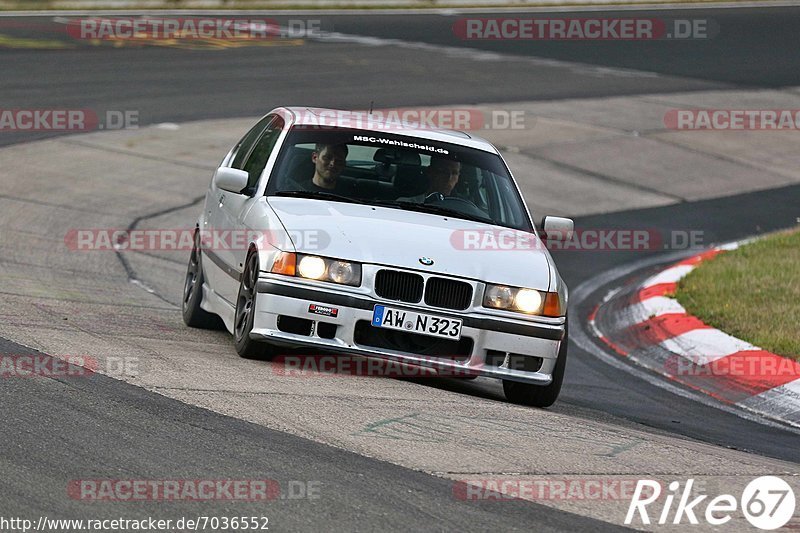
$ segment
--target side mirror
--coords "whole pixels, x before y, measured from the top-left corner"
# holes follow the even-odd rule
[[[542,222],[542,227],[544,234],[544,238],[549,240],[558,241],[568,240],[572,238],[574,227],[574,223],[572,219],[562,217],[550,216],[545,216]]]
[[[214,178],[214,183],[217,188],[230,192],[238,194],[241,194],[243,189],[247,187],[249,178],[249,174],[242,170],[225,167],[221,167],[217,169]]]

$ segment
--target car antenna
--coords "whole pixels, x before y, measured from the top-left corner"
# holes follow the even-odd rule
[[[371,115],[373,111],[374,100],[370,102],[370,105],[368,114]]]

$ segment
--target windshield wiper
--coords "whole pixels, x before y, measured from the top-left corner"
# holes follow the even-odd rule
[[[399,207],[406,210],[449,216],[466,219],[473,221],[490,224],[495,224],[495,222],[489,218],[474,215],[451,209],[445,208],[440,206],[406,201],[397,201],[393,202],[373,202],[373,204],[388,207]]]
[[[320,191],[313,191],[293,190],[291,191],[278,191],[272,195],[277,196],[307,198],[329,200],[366,205],[374,205],[386,207],[396,207],[407,210],[432,214],[455,217],[488,224],[495,224],[495,222],[489,218],[484,217],[446,208],[440,206],[406,201],[385,202],[377,201],[366,201],[337,194]]]
[[[365,202],[361,200],[333,193],[318,191],[309,191],[296,190],[292,191],[279,191],[272,194],[275,196],[280,196],[317,199],[330,200],[350,203],[365,204]]]

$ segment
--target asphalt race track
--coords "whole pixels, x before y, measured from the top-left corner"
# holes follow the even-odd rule
[[[267,381],[275,398],[256,375],[267,370],[240,362],[225,334],[182,330],[179,307],[183,259],[76,257],[61,250],[64,228],[191,223],[214,166],[243,129],[225,121],[255,117],[278,105],[306,104],[341,108],[529,103],[535,104],[574,99],[694,95],[708,91],[783,91],[788,98],[800,96],[800,61],[796,38],[800,7],[642,11],[641,16],[713,19],[722,30],[715,39],[678,42],[466,42],[452,36],[453,14],[320,15],[323,29],[339,33],[339,39],[304,39],[250,47],[107,46],[67,40],[54,17],[0,17],[0,109],[137,110],[141,128],[164,123],[181,124],[180,135],[198,134],[197,155],[187,143],[172,157],[149,145],[146,158],[130,138],[97,132],[80,139],[51,132],[0,132],[0,150],[15,150],[0,170],[0,286],[1,354],[32,354],[32,340],[3,332],[43,331],[72,305],[104,315],[110,332],[107,336],[86,325],[54,329],[53,343],[71,348],[84,342],[110,343],[118,337],[120,354],[147,345],[155,382],[120,380],[98,374],[86,378],[0,379],[3,454],[0,463],[0,515],[62,518],[265,514],[275,530],[503,530],[570,531],[611,530],[623,524],[617,512],[559,505],[555,502],[472,502],[455,498],[452,480],[470,476],[533,475],[672,475],[684,479],[696,463],[699,475],[734,477],[768,472],[796,474],[800,455],[797,431],[742,416],[631,375],[572,344],[562,396],[552,410],[525,409],[503,403],[501,388],[494,382],[371,380],[366,385],[297,382],[282,386],[273,374]],[[728,242],[795,225],[800,217],[800,181],[742,188],[737,192],[670,193],[644,182],[630,186],[653,201],[595,213],[575,205],[576,228],[700,229],[709,243]],[[320,499],[282,498],[263,507],[229,501],[169,503],[88,503],[66,496],[70,480],[93,479],[250,479],[311,480],[322,487]],[[393,401],[425,404],[408,412],[451,414],[432,423],[452,430],[453,450],[444,449],[450,440],[361,440],[357,422],[383,419]],[[605,272],[631,266],[644,256],[633,252],[554,253],[561,273],[572,290]],[[599,286],[570,308],[571,320],[583,320],[608,286]],[[32,232],[56,232],[44,254],[30,252],[22,223]],[[79,168],[85,163],[97,175],[76,175],[76,183],[48,180],[60,166]],[[608,436],[637,443],[639,456],[625,456],[627,443],[610,453],[597,451]],[[114,181],[135,158],[148,159],[135,184]],[[570,454],[559,458],[560,424],[583,436],[563,436]],[[202,376],[216,374],[235,391],[216,390]],[[511,425],[507,434],[488,425],[492,416]],[[152,288],[150,293],[127,282],[132,274]],[[154,127],[152,143],[157,146],[168,132]],[[30,269],[31,279],[15,280],[14,269]],[[666,252],[645,255],[654,264]],[[507,455],[515,469],[494,459]],[[542,201],[526,189],[529,204]]]

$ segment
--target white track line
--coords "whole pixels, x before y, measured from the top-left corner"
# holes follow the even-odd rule
[[[657,296],[642,301],[627,308],[627,313],[631,316],[632,320],[631,325],[643,322],[651,318],[660,316],[666,314],[686,314],[686,310],[679,303],[676,299],[663,296]]]
[[[696,265],[677,265],[660,272],[660,273],[649,278],[643,283],[641,287],[645,288],[664,283],[675,283],[679,281],[694,269]]]

